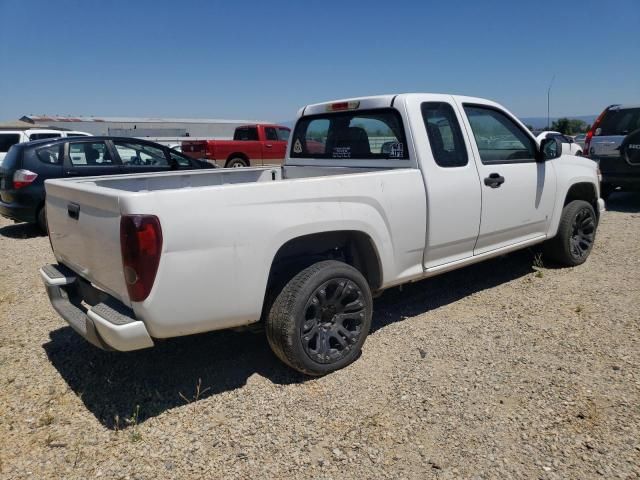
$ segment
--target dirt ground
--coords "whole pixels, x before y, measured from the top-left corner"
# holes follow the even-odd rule
[[[308,379],[291,371],[274,358],[262,334],[221,332],[167,341],[150,350],[128,353],[102,352],[83,341],[51,309],[37,269],[53,260],[48,240],[29,226],[0,221],[0,479],[96,478],[150,479],[215,478],[419,479],[432,478],[640,478],[640,195],[614,194],[602,219],[594,249],[587,263],[574,269],[534,268],[534,252],[528,250],[388,292],[376,301],[373,328],[360,359],[348,368],[319,379]]]

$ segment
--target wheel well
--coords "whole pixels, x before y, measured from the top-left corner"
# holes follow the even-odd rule
[[[564,204],[565,206],[572,201],[577,200],[584,200],[591,204],[598,216],[599,214],[597,200],[597,191],[594,184],[587,182],[583,182],[572,185],[567,193]]]
[[[372,291],[378,290],[382,283],[382,271],[379,258],[372,239],[365,233],[357,231],[332,231],[312,234],[298,237],[287,242],[279,249],[274,258],[271,267],[268,284],[288,281],[292,277],[301,270],[312,264],[322,260],[333,259],[345,262],[361,272],[369,284]]]
[[[244,160],[248,165],[250,165],[250,161],[248,157],[244,153],[240,152],[236,152],[229,155],[225,164],[225,167],[232,159],[236,158],[240,158]]]

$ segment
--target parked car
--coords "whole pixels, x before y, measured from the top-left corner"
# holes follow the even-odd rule
[[[573,137],[574,141],[579,147],[583,149],[583,153],[584,155],[585,141],[586,137],[586,133],[582,133]]]
[[[548,259],[570,267],[585,262],[593,245],[603,201],[599,198],[597,165],[589,159],[563,154],[558,138],[545,139],[540,143],[515,116],[496,103],[484,99],[438,94],[405,94],[361,98],[311,105],[300,111],[284,166],[188,173],[117,176],[100,179],[48,180],[46,184],[50,239],[57,264],[42,267],[41,273],[54,309],[81,335],[98,347],[125,351],[151,347],[159,339],[248,325],[263,319],[269,344],[279,359],[304,374],[321,375],[348,365],[358,357],[372,322],[373,296],[390,287],[425,278],[542,242]],[[479,147],[474,138],[496,135],[508,148]],[[380,146],[380,131],[387,140]]]
[[[186,140],[182,142],[182,149],[183,153],[194,158],[203,158],[215,162],[221,167],[236,168],[240,167],[270,165],[281,164],[285,156],[286,145],[290,134],[290,129],[284,126],[268,124],[238,126],[235,130],[233,140]]]
[[[46,231],[45,193],[44,184],[45,180],[55,178],[108,175],[127,173],[160,172],[181,169],[213,168],[208,162],[192,159],[161,145],[137,139],[114,137],[69,137],[65,138],[40,140],[12,145],[0,168],[0,215],[18,221],[37,223],[42,230]]]
[[[586,138],[585,150],[590,158],[598,162],[602,177],[601,191],[604,199],[617,189],[625,191],[640,191],[640,105],[613,105],[606,108],[595,121]]]
[[[571,136],[565,135],[559,132],[551,131],[544,131],[540,133],[536,137],[539,142],[546,138],[557,138],[560,142],[562,144],[563,152],[572,155],[576,155],[580,156],[583,155],[583,148],[578,144],[574,140]]]
[[[85,132],[71,131],[65,131],[50,129],[27,129],[25,130],[0,130],[0,165],[8,150],[14,145],[18,143],[23,143],[35,140],[54,138],[62,138],[80,136],[91,136],[91,134]]]

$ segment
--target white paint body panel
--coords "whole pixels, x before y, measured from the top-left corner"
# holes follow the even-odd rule
[[[381,289],[430,276],[544,240],[556,232],[566,192],[577,181],[597,183],[595,162],[567,155],[549,162],[509,165],[502,170],[508,178],[508,188],[491,192],[481,182],[489,168],[482,165],[461,104],[467,101],[506,109],[486,100],[435,94],[407,94],[356,99],[363,108],[393,107],[399,111],[405,127],[410,159],[401,162],[392,160],[354,160],[286,159],[284,168],[257,168],[159,173],[46,181],[47,207],[52,243],[56,259],[130,307],[152,337],[164,338],[244,325],[260,319],[270,269],[275,255],[286,242],[301,236],[330,231],[357,231],[369,236],[376,250],[382,273]],[[145,302],[130,303],[122,272],[119,238],[119,217],[126,214],[151,214],[159,217],[163,235],[162,255],[153,289]],[[443,101],[453,105],[462,129],[470,160],[465,167],[441,168],[434,162],[420,108],[423,101]],[[65,208],[70,201],[81,205],[79,221],[69,218]],[[325,113],[327,103],[302,108],[300,114]]]

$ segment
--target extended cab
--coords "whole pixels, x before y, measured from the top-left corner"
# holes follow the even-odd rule
[[[214,162],[219,166],[233,168],[252,166],[275,165],[281,164],[285,156],[286,146],[290,133],[290,129],[284,126],[268,124],[238,126],[234,133],[233,140],[188,140],[182,142],[182,153],[197,159],[204,159]]]
[[[484,99],[438,94],[405,94],[351,99],[308,106],[300,110],[284,166],[46,181],[50,240],[58,264],[44,266],[40,271],[55,310],[79,333],[98,347],[125,351],[151,347],[160,339],[264,322],[267,338],[275,354],[290,366],[306,374],[320,375],[345,366],[357,358],[370,328],[373,308],[372,296],[390,287],[425,278],[542,242],[548,259],[570,267],[584,262],[591,251],[604,202],[600,199],[596,164],[589,159],[563,154],[558,139],[546,139],[539,145],[527,128],[502,106]]]

